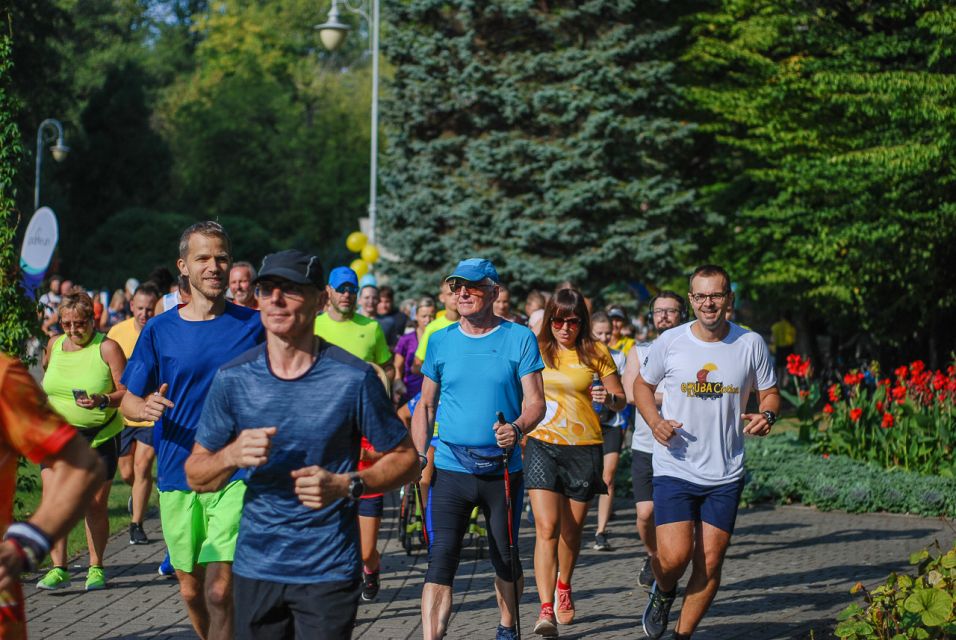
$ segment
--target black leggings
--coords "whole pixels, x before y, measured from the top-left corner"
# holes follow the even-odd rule
[[[497,576],[508,583],[517,580],[512,576],[505,495],[503,476],[478,476],[436,468],[429,493],[426,515],[429,543],[429,564],[424,582],[452,586],[459,563],[463,539],[473,510],[477,505],[484,514],[488,528],[489,554]],[[513,531],[516,545],[523,506],[524,483],[522,472],[510,474]],[[519,560],[517,579],[522,573]]]

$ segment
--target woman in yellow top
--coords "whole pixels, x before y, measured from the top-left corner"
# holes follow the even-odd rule
[[[44,357],[45,374],[42,385],[50,405],[82,434],[102,459],[106,468],[106,481],[99,487],[86,511],[86,530],[90,561],[86,584],[86,591],[102,589],[106,586],[103,568],[103,558],[109,533],[108,500],[112,480],[117,468],[117,436],[123,427],[123,420],[117,409],[126,390],[120,382],[126,365],[126,359],[119,344],[94,330],[93,302],[85,291],[63,296],[57,311],[64,334],[50,339]],[[54,566],[37,584],[37,589],[52,590],[70,587],[70,575],[66,568],[66,537],[55,542],[49,553]],[[52,469],[42,469],[43,501],[48,501],[56,490]]]
[[[614,411],[623,410],[626,402],[616,367],[606,346],[593,340],[589,315],[584,296],[576,289],[561,289],[547,302],[538,341],[545,368],[543,373],[546,408],[545,418],[529,436],[524,452],[524,474],[536,525],[536,545],[534,555],[534,572],[542,610],[534,632],[547,636],[557,636],[557,623],[571,624],[575,614],[570,584],[579,550],[582,531],[591,497],[607,492],[603,476],[602,430],[594,405],[603,405]],[[591,384],[596,377],[601,384]]]

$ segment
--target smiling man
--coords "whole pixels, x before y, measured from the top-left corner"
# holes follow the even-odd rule
[[[383,493],[417,478],[419,461],[404,425],[398,418],[375,370],[363,361],[313,334],[313,320],[325,303],[319,259],[292,249],[267,256],[260,271],[256,289],[267,342],[223,366],[212,384],[199,425],[194,451],[185,468],[191,485],[199,492],[218,492],[239,469],[250,469],[235,562],[235,629],[239,639],[308,638],[336,640],[351,637],[360,592],[362,565],[358,547],[357,504],[363,492]],[[374,465],[356,472],[362,436],[382,455]]]
[[[183,468],[193,446],[199,416],[214,375],[221,366],[264,340],[258,312],[225,301],[225,294],[230,264],[230,241],[222,226],[210,220],[190,226],[181,236],[177,265],[181,274],[189,279],[191,301],[152,318],[144,327],[124,373],[123,382],[128,388],[120,410],[129,421],[156,421],[154,440],[158,462],[157,487],[159,491],[163,533],[191,622],[201,640],[223,640],[232,638],[232,564],[245,486],[237,474],[218,493],[200,496],[190,489]]]
[[[734,305],[728,273],[717,265],[698,266],[690,278],[688,297],[697,320],[663,332],[641,363],[634,389],[637,407],[653,436],[653,510],[656,527],[657,555],[651,560],[655,579],[642,621],[646,636],[656,639],[665,633],[678,582],[689,564],[693,566],[673,638],[681,640],[689,639],[709,607],[719,587],[722,564],[734,527],[744,480],[744,435],[763,436],[769,433],[781,401],[767,348],[761,336],[727,321],[725,312]],[[756,388],[760,407],[756,413],[746,413],[750,391]],[[663,391],[663,402],[659,412],[654,392]]]
[[[234,303],[241,306],[257,309],[258,305],[254,292],[253,282],[256,280],[256,271],[251,263],[243,261],[233,264],[229,276],[229,288],[232,294]]]

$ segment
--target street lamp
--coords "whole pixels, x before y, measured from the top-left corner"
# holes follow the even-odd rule
[[[369,217],[370,228],[369,242],[374,244],[376,240],[377,196],[378,115],[379,69],[379,0],[362,0],[354,6],[349,0],[332,0],[327,22],[316,26],[323,44],[329,51],[334,51],[343,43],[350,28],[339,20],[339,7],[340,3],[350,12],[364,18],[369,25],[371,33],[372,78],[370,174]]]
[[[61,163],[67,156],[70,150],[64,143],[63,129],[62,124],[58,120],[50,118],[43,121],[38,128],[37,133],[36,166],[34,210],[39,209],[40,180],[43,152],[44,130],[49,127],[54,127],[57,136],[55,144],[50,147],[54,160]]]

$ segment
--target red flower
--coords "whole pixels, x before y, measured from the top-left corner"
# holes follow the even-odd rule
[[[906,395],[906,388],[903,386],[896,386],[891,389],[891,395],[893,399],[899,401],[905,399]]]
[[[810,372],[811,363],[809,359],[807,359],[800,364],[797,375],[804,378],[808,377]]]
[[[830,415],[834,412],[834,408],[831,404],[827,403],[823,408],[822,410],[824,414]]]
[[[841,396],[840,392],[840,388],[838,384],[834,384],[829,387],[829,398],[831,402],[838,402]]]
[[[890,413],[884,413],[881,424],[882,428],[886,429],[890,428],[894,426],[894,416]]]
[[[807,390],[802,389],[798,391],[799,398],[804,399],[805,399],[810,396],[808,395],[811,393]]]
[[[829,459],[829,454],[825,453],[821,456],[825,459]]]
[[[908,369],[905,365],[901,366],[894,370],[894,373],[898,379],[902,381],[906,379],[908,375]]]
[[[924,371],[925,365],[922,360],[918,360],[911,363],[910,368],[911,371],[914,376]]]
[[[940,373],[941,372],[937,372],[933,377],[932,383],[934,390],[938,391],[942,389],[946,386],[947,382],[947,378]]]
[[[787,372],[791,375],[799,375],[799,368],[801,365],[801,357],[797,354],[791,354],[787,356],[786,364]]]
[[[850,412],[849,417],[852,422],[858,422],[863,412],[862,408],[853,408]]]
[[[852,373],[847,373],[844,377],[844,384],[851,386],[857,383],[857,376]]]
[[[877,401],[876,403],[876,407],[878,411],[883,411],[883,407],[884,405],[882,401]]]

